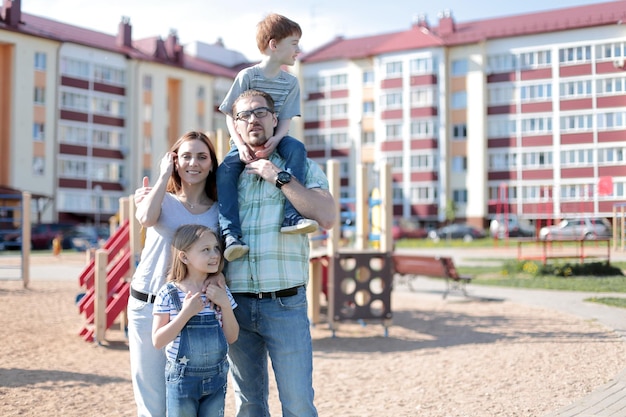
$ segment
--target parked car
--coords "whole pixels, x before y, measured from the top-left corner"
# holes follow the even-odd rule
[[[58,235],[64,236],[62,235],[71,229],[75,225],[64,223],[43,223],[31,226],[31,249],[35,250],[50,249],[52,248],[52,240]],[[5,235],[3,245],[5,249],[21,249],[22,245],[22,232],[21,229]]]
[[[540,229],[540,240],[569,239],[582,239],[591,240],[599,237],[606,238],[612,236],[612,227],[610,222],[604,218],[579,218],[573,218],[565,219],[556,225],[544,227]]]
[[[475,239],[485,238],[486,234],[485,231],[464,223],[454,223],[429,232],[428,236],[435,241],[442,239],[462,239],[465,241],[472,241]]]
[[[428,237],[428,231],[420,226],[420,222],[417,218],[411,217],[407,218],[399,217],[395,217],[392,222],[392,236],[393,240],[406,239],[422,239]]]
[[[87,250],[101,247],[110,235],[110,231],[108,227],[98,227],[91,225],[78,225],[63,234],[62,247],[65,249],[73,249],[79,251],[85,251]]]
[[[493,238],[520,237],[531,237],[535,236],[535,229],[531,223],[525,219],[521,219],[514,215],[507,216],[499,215],[490,222],[490,234]]]

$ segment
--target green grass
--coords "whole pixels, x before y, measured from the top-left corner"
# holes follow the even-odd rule
[[[473,276],[472,284],[508,287],[513,288],[538,289],[608,293],[626,293],[626,276],[590,276],[560,277],[547,275],[541,276],[532,276],[524,274],[504,275],[504,266],[456,266],[461,274],[468,274]],[[587,300],[589,301],[616,307],[626,308],[626,297],[594,297]],[[611,265],[626,271],[626,262],[616,262]],[[485,265],[493,264],[494,260],[490,259]]]

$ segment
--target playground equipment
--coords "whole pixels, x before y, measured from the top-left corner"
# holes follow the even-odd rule
[[[28,192],[20,192],[22,193],[0,194],[0,209],[3,214],[1,230],[10,229],[14,230],[16,225],[21,232],[22,242],[31,242],[31,205],[32,195]],[[20,254],[19,265],[3,265],[1,269],[11,275],[8,279],[22,279],[24,289],[28,287],[30,280],[30,255],[31,249],[29,244],[22,244]],[[0,245],[2,245],[2,239],[0,236]],[[16,271],[18,276],[14,276]],[[4,273],[1,278],[5,278]]]
[[[365,169],[361,166],[357,167],[356,214],[356,232],[353,249],[339,249],[340,225],[339,201],[337,201],[336,224],[329,232],[325,251],[312,251],[310,272],[309,297],[310,320],[314,324],[319,323],[319,296],[322,291],[324,281],[327,281],[326,290],[328,302],[328,324],[334,335],[340,322],[349,320],[362,322],[374,320],[383,323],[386,337],[392,317],[391,304],[391,296],[393,273],[393,266],[391,254],[392,241],[391,234],[391,205],[379,204],[379,218],[376,222],[379,228],[378,248],[374,251],[368,247],[369,228],[368,221],[368,190],[365,181]],[[387,164],[381,168],[381,179],[380,196],[382,201],[391,201],[391,167]],[[338,161],[331,160],[326,163],[331,193],[335,196],[340,194]]]

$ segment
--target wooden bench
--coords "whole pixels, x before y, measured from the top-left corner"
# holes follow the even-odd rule
[[[400,276],[399,278],[408,285],[411,291],[415,291],[414,281],[420,276],[435,278],[444,278],[446,283],[446,289],[443,294],[444,300],[451,291],[460,291],[467,297],[466,285],[471,282],[472,277],[467,275],[460,275],[457,270],[451,257],[439,257],[404,254],[394,254],[392,256],[394,272]]]

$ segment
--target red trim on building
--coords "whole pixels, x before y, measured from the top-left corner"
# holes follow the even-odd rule
[[[546,102],[523,103],[521,106],[521,113],[527,113],[548,112],[552,112],[552,101],[544,101]]]
[[[507,180],[513,180],[517,179],[517,173],[514,171],[490,171],[492,172],[488,172],[487,177],[488,181]]]
[[[410,145],[411,150],[421,150],[436,149],[438,148],[438,144],[436,139],[432,138],[433,139],[417,139],[411,140]]]
[[[99,115],[93,115],[93,122],[97,124],[105,125],[110,126],[124,127],[125,125],[125,120],[121,118]]]
[[[330,96],[330,98],[335,99],[340,98],[344,98],[349,96],[349,91],[347,90],[334,90],[336,91],[331,91]]]
[[[401,109],[396,109],[392,110],[386,110],[381,112],[381,118],[382,120],[386,120],[401,119],[402,117],[403,110]]]
[[[570,144],[574,144],[593,143],[593,132],[586,132],[584,133],[565,133],[561,134],[561,144],[566,145]]]
[[[82,79],[78,79],[66,76],[62,76],[61,79],[61,85],[66,86],[83,89],[87,90],[88,88],[89,90],[89,81]]]
[[[545,180],[553,180],[553,173],[552,169],[531,169],[525,168],[527,169],[522,170],[522,180],[538,180],[540,179]]]
[[[516,108],[515,104],[510,104],[506,105],[490,106],[487,109],[487,114],[490,115],[510,114],[514,114],[516,112]]]
[[[611,131],[604,131],[598,132],[598,142],[604,143],[609,142],[622,142],[626,141],[626,130],[613,130]]]
[[[508,82],[515,81],[516,77],[514,72],[510,72],[506,73],[502,73],[492,74],[487,76],[487,83],[491,83]]]
[[[437,76],[433,74],[429,74],[425,75],[419,75],[411,76],[410,79],[410,85],[413,86],[422,86],[437,85]]]
[[[568,77],[590,75],[592,74],[592,66],[590,62],[586,64],[570,65],[564,65],[559,68],[559,73],[561,77]]]
[[[403,149],[403,142],[401,141],[386,141],[382,143],[381,144],[381,151],[402,151]]]
[[[578,178],[592,178],[594,174],[594,170],[593,167],[574,167],[570,168],[561,168],[560,174],[561,178],[567,179]]]
[[[512,137],[508,138],[491,138],[487,141],[489,149],[496,148],[516,147],[516,138]]]
[[[86,156],[88,155],[88,151],[87,147],[83,146],[66,144],[61,143],[59,147],[59,154],[70,155],[75,155]]]
[[[417,171],[419,172],[412,171],[410,175],[410,181],[413,182],[434,182],[438,180],[438,176],[436,172],[432,171],[426,172]]]
[[[61,110],[60,113],[60,119],[63,120],[67,120],[84,122],[88,122],[89,119],[87,114],[74,111],[66,110]]]
[[[438,111],[436,107],[423,107],[419,108],[411,108],[410,113],[410,117],[413,118],[421,118],[426,117],[437,116]]]
[[[616,177],[621,176],[619,177],[626,175],[626,167],[623,165],[615,165],[613,166],[602,166],[598,167],[598,176],[601,177],[607,176],[608,177]]]
[[[564,111],[576,110],[589,109],[592,107],[592,98],[583,98],[581,99],[564,99],[560,101],[560,109]]]
[[[337,128],[348,127],[349,125],[349,120],[347,119],[337,119],[335,120],[331,120],[330,125],[331,128]]]
[[[403,87],[402,78],[392,78],[390,79],[386,79],[381,81],[381,86],[380,84],[381,89],[390,89],[399,88]]]
[[[597,98],[597,107],[599,108],[626,107],[626,95],[614,95],[612,96],[605,96]]]
[[[520,73],[520,79],[523,81],[543,79],[552,79],[552,72],[551,68],[541,68],[543,69],[523,70]]]
[[[530,136],[522,137],[522,147],[537,146],[553,146],[553,135],[539,135],[537,136]]]
[[[125,88],[123,87],[118,86],[114,86],[102,83],[94,83],[93,90],[96,91],[123,96],[125,96],[126,92]]]

